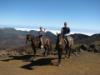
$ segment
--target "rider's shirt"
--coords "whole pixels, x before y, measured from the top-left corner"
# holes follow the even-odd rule
[[[39,31],[39,36],[44,36],[45,34],[45,32],[43,31]]]
[[[68,27],[63,27],[61,31],[61,34],[65,36],[69,33],[70,33],[70,28]]]

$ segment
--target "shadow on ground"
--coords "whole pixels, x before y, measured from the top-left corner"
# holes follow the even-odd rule
[[[24,55],[22,56],[15,56],[5,57],[0,60],[1,61],[8,62],[12,60],[22,60],[24,62],[28,62],[30,63],[22,66],[20,67],[28,70],[32,70],[34,66],[43,66],[50,65],[54,65],[52,62],[52,60],[58,59],[54,57],[40,57],[42,56],[33,57],[33,55]]]
[[[34,66],[40,66],[53,65],[52,60],[57,59],[55,58],[40,58],[42,59],[38,59],[36,60],[31,62],[31,63],[21,66],[21,68],[27,69],[28,70],[32,70]]]
[[[8,56],[0,57],[0,61],[5,61],[6,62],[12,60],[18,60],[27,61],[31,61],[31,59],[34,59],[36,57],[42,57],[44,56],[36,55],[35,57],[32,55],[23,55],[19,56]]]

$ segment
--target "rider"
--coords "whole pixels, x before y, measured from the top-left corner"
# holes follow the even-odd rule
[[[61,28],[61,33],[62,37],[66,40],[64,41],[67,41],[68,44],[67,34],[71,33],[70,32],[70,28],[67,26],[67,22],[64,22],[64,27]]]
[[[61,28],[61,34],[63,38],[64,38],[67,43],[69,43],[67,39],[67,34],[71,33],[70,32],[70,28],[66,26],[68,25],[66,24],[68,23],[64,22],[64,27]],[[56,45],[55,49],[57,49],[57,45],[59,37],[58,39],[57,37]],[[57,33],[57,36],[61,35]]]
[[[44,30],[41,26],[40,28],[39,35],[41,48],[43,48],[43,38],[45,35],[45,28]]]

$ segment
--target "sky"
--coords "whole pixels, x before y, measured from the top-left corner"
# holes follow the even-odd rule
[[[66,21],[68,25],[71,29],[71,33],[80,33],[89,34],[100,33],[100,0],[0,0],[0,27],[13,27],[17,29],[21,29],[25,30],[30,29],[37,29],[41,26],[45,28],[54,32],[60,31],[61,27],[63,27],[63,23]]]

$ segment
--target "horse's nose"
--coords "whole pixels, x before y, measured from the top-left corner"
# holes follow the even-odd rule
[[[63,43],[59,42],[60,45]]]

